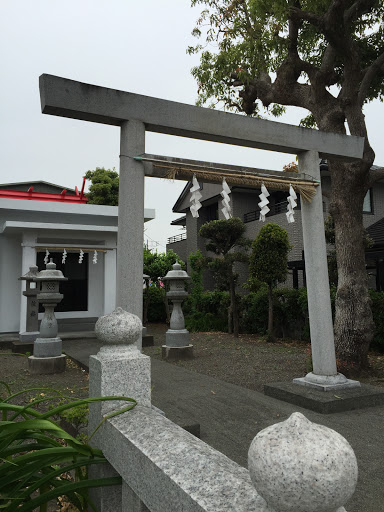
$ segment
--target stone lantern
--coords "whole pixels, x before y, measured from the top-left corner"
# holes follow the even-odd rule
[[[38,273],[34,280],[42,286],[37,296],[38,301],[41,302],[45,310],[40,326],[40,335],[35,341],[33,355],[29,359],[29,367],[32,373],[57,373],[65,370],[65,355],[62,355],[62,340],[57,336],[58,332],[58,327],[54,312],[55,307],[62,300],[63,296],[59,291],[60,282],[68,280],[63,275],[61,271],[56,269],[56,266],[51,259],[46,268]]]
[[[39,336],[38,323],[38,303],[37,296],[39,289],[35,280],[38,273],[38,266],[30,266],[28,272],[19,278],[19,280],[26,280],[26,289],[23,293],[27,300],[26,319],[26,332],[19,332],[19,342],[32,342]],[[32,283],[34,283],[34,287],[32,287]]]
[[[166,333],[166,343],[162,348],[162,357],[166,359],[181,359],[193,357],[193,347],[189,342],[189,332],[185,328],[185,322],[183,312],[181,306],[182,302],[187,298],[188,294],[185,290],[185,284],[190,278],[186,272],[182,270],[180,265],[177,261],[173,266],[173,270],[169,271],[162,281],[169,281],[169,290],[166,294],[173,304],[173,308],[170,320],[170,327]]]

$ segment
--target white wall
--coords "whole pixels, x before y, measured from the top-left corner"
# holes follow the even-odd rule
[[[26,300],[21,294],[21,281],[17,281],[21,274],[21,237],[17,236],[0,237],[0,332],[19,332],[19,320],[21,300]]]

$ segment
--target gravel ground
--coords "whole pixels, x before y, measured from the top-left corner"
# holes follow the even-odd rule
[[[11,388],[11,392],[13,393],[32,388],[32,390],[15,398],[12,402],[19,405],[28,403],[32,397],[36,397],[42,393],[51,396],[55,394],[47,389],[48,388],[57,390],[67,396],[76,397],[88,397],[88,373],[83,370],[70,360],[67,360],[67,368],[65,372],[52,375],[30,375],[28,368],[28,358],[23,355],[13,355],[9,349],[0,349],[0,381],[4,382]],[[7,393],[5,387],[1,386],[0,396],[4,397]],[[46,390],[39,388],[45,388]]]
[[[215,377],[230,383],[254,390],[262,392],[264,384],[281,381],[289,381],[296,377],[302,377],[311,370],[310,349],[309,344],[285,340],[278,340],[274,343],[266,343],[265,338],[254,335],[240,335],[238,339],[229,334],[218,332],[210,332],[206,333],[190,333],[190,342],[194,347],[194,358],[190,360],[171,362],[189,370]],[[384,355],[372,354],[370,360],[372,367],[370,371],[358,379],[363,382],[384,387]],[[165,334],[167,327],[163,324],[148,324],[148,333],[154,336],[156,346],[143,348],[143,352],[154,358],[161,359],[161,345],[165,343]]]

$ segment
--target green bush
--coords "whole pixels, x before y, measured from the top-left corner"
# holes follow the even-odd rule
[[[289,338],[309,340],[309,328],[307,298],[306,289],[286,289],[278,288],[273,291],[274,317],[274,330],[277,337]],[[241,324],[242,332],[266,335],[268,328],[268,287],[265,285],[260,287],[258,291],[250,293],[242,299],[242,320]]]
[[[195,311],[193,298],[189,297],[185,302],[183,306],[183,310],[185,315],[186,324],[186,328],[193,332],[200,331],[204,332],[211,331],[228,331],[228,309],[230,302],[229,293],[220,291],[207,291],[200,294],[199,311]]]
[[[165,295],[165,289],[163,288],[161,289],[153,285],[148,288],[149,299],[148,312],[148,322],[166,322],[166,315],[164,299]]]
[[[248,333],[257,333],[261,335],[266,334],[268,327],[268,289],[266,285],[260,287],[258,291],[250,293],[242,298],[242,302],[241,307],[242,311],[241,322],[241,331]]]

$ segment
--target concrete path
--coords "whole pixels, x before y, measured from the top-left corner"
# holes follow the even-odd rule
[[[243,466],[247,466],[247,454],[250,443],[258,431],[272,424],[286,419],[293,411],[299,411],[312,421],[328,426],[343,435],[353,447],[357,456],[359,468],[359,481],[356,493],[346,508],[348,512],[384,512],[384,406],[328,415],[322,415],[266,396],[260,393],[236,386],[211,377],[189,371],[168,363],[152,359],[152,403],[163,411],[169,419],[180,425],[200,424],[201,439]],[[84,340],[69,339],[63,340],[63,349],[71,357],[87,367],[89,355],[98,353],[101,344],[97,340],[89,338]]]

